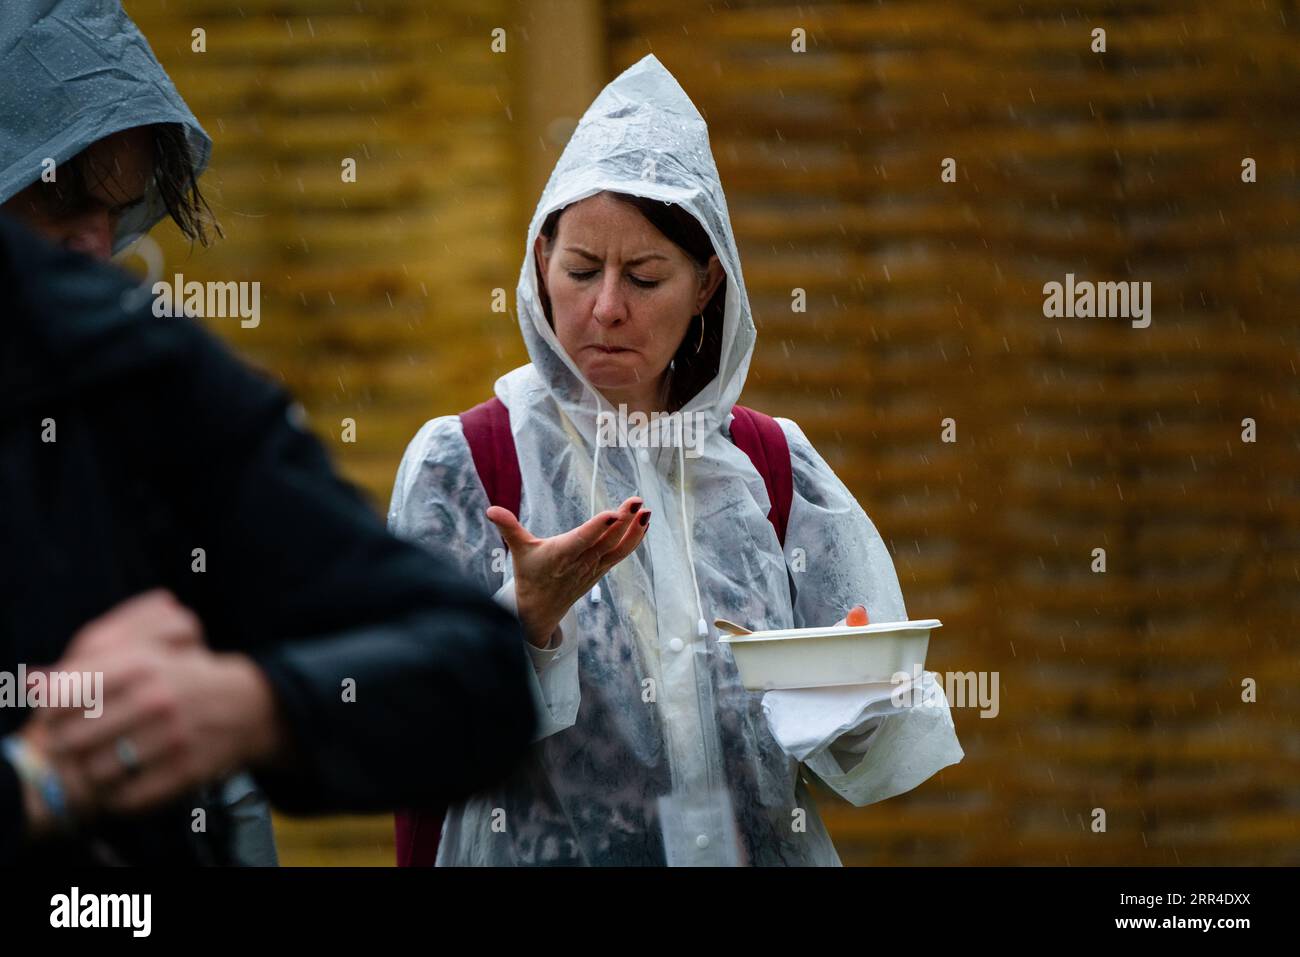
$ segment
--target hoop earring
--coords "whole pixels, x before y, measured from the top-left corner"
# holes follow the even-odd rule
[[[700,336],[695,353],[699,354],[704,343],[704,327],[705,325],[702,313],[698,317],[700,320]]]

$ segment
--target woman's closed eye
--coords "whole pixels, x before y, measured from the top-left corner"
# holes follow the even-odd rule
[[[626,277],[636,286],[647,289],[654,288],[660,283],[660,280],[648,280],[629,275]],[[585,281],[593,277],[597,274],[598,270],[579,271],[567,270],[569,276],[574,279],[580,281]]]

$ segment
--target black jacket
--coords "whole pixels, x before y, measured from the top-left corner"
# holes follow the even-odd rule
[[[132,595],[162,585],[200,616],[210,647],[248,653],[269,676],[294,742],[296,766],[254,773],[275,807],[297,813],[372,812],[452,801],[497,782],[525,752],[535,725],[520,629],[485,593],[417,547],[394,539],[356,491],[335,475],[319,442],[294,423],[296,408],[282,389],[234,359],[195,319],[153,317],[151,295],[133,309],[122,306],[133,282],[116,269],[46,245],[0,215],[0,670],[53,664],[79,627]],[[20,794],[12,768],[0,758],[0,863],[120,859],[131,863],[224,861],[220,813],[210,803],[208,835],[195,837],[190,825],[196,796],[144,817],[105,819],[60,846],[23,845]],[[0,708],[0,735],[18,728],[30,715],[26,709]],[[206,550],[206,572],[191,571],[195,548]],[[344,702],[343,681],[355,679],[355,702]],[[41,441],[46,419],[54,421],[56,442]]]

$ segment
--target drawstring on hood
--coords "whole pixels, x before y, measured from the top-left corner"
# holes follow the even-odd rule
[[[596,515],[596,498],[597,482],[599,474],[600,452],[601,448],[600,437],[600,430],[596,429],[596,443],[594,452],[592,477],[589,508],[589,518]],[[591,593],[591,601],[598,604],[601,599],[600,586],[599,580],[593,587]],[[599,396],[592,390],[597,406],[597,416],[599,413]]]
[[[684,444],[678,447],[679,481],[679,504],[682,526],[686,531],[685,542],[698,618],[696,628],[696,635],[701,638],[707,637],[708,631],[707,621],[704,613],[694,560],[692,544],[693,530],[688,518],[685,489],[685,450]],[[593,457],[593,467],[589,506],[589,518],[597,515],[596,494],[599,471],[601,444],[601,433],[598,427],[595,437],[596,442]],[[589,597],[594,604],[601,601],[600,583],[596,582]],[[600,399],[596,390],[591,389],[598,408]]]
[[[685,490],[685,454],[684,447],[678,447],[680,510],[683,527],[686,531],[685,539],[688,561],[696,605],[699,616],[696,628],[697,637],[703,638],[708,635],[708,628],[702,604],[692,547],[693,529],[687,517]]]

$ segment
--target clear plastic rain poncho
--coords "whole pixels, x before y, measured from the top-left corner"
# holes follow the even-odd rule
[[[656,57],[648,55],[608,85],[583,116],[550,178],[530,223],[517,293],[518,320],[532,362],[499,378],[494,391],[508,408],[522,476],[521,523],[537,537],[558,535],[638,494],[655,516],[643,543],[565,616],[557,649],[527,648],[535,667],[534,693],[542,724],[531,757],[509,782],[448,811],[438,865],[834,865],[840,863],[800,771],[806,766],[846,799],[860,806],[909,790],[963,755],[940,687],[937,708],[873,707],[849,720],[818,714],[825,697],[795,690],[762,694],[744,689],[730,650],[707,624],[719,616],[757,628],[832,625],[854,604],[864,604],[873,623],[908,619],[891,556],[873,524],[793,421],[778,418],[791,448],[794,492],[784,552],[769,521],[768,492],[750,460],[729,438],[730,411],[741,396],[756,336],[729,216],[703,118]],[[548,214],[605,189],[679,203],[702,223],[727,274],[723,346],[718,375],[681,410],[704,415],[704,438],[686,455],[681,447],[638,448],[609,444],[597,411],[615,412],[566,355],[543,312],[535,279],[533,244]],[[410,444],[396,477],[389,527],[454,562],[507,603],[513,602],[512,574],[457,415],[428,421]],[[769,724],[774,706],[787,726],[837,725],[809,748],[782,749]],[[797,573],[786,569],[797,553]]]

